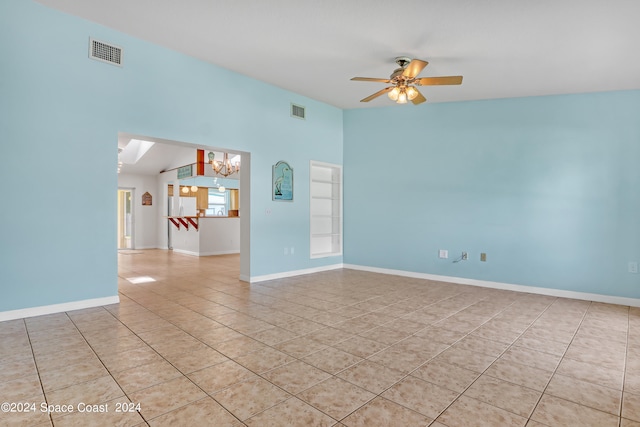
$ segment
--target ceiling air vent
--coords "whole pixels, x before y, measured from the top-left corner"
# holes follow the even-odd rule
[[[90,38],[89,55],[90,58],[115,65],[122,66],[122,57],[123,51],[120,47]]]
[[[305,120],[305,107],[303,106],[298,105],[294,104],[291,104],[291,116],[294,117]]]

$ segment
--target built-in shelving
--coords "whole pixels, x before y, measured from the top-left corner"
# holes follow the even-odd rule
[[[316,258],[342,255],[342,166],[333,164],[311,161],[310,167],[310,258]]]

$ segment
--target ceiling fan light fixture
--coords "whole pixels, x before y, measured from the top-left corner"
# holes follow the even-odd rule
[[[412,86],[409,86],[406,90],[406,92],[408,100],[412,101],[413,100],[417,97],[419,92],[418,92],[416,88]]]
[[[390,85],[375,93],[360,100],[360,102],[368,102],[381,96],[386,93],[390,99],[399,104],[405,104],[410,100],[415,106],[427,101],[426,99],[414,85],[421,86],[446,85],[460,85],[462,82],[462,76],[445,76],[417,78],[421,71],[428,65],[427,61],[405,57],[398,57],[395,62],[400,66],[387,78],[354,77],[350,80],[354,81],[377,82]]]
[[[395,87],[390,91],[388,92],[388,96],[390,100],[397,101],[398,99],[398,98],[400,91],[398,88],[399,87]]]
[[[396,102],[399,104],[406,104],[408,99],[407,92],[403,89],[399,91],[398,98]]]

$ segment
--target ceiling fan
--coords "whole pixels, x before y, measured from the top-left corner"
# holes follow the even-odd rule
[[[416,105],[425,102],[426,98],[419,92],[416,86],[447,85],[461,85],[463,76],[454,76],[432,77],[417,78],[417,76],[429,63],[418,59],[411,59],[407,57],[399,57],[394,61],[400,66],[391,75],[389,79],[358,77],[351,78],[354,81],[366,81],[386,83],[392,85],[377,92],[361,100],[361,102],[368,102],[386,93],[387,93],[389,98],[398,103],[403,104],[409,101]]]

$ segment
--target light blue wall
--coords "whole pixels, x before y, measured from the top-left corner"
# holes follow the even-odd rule
[[[116,222],[116,192],[117,132],[121,132],[251,152],[251,277],[342,262],[341,258],[309,260],[308,167],[310,159],[342,164],[342,110],[202,62],[75,17],[52,10],[28,0],[3,0],[0,4],[0,118],[0,177],[5,195],[0,210],[0,221],[3,229],[0,241],[0,311],[5,311],[117,295]],[[287,160],[295,169],[295,202],[277,204],[270,199],[271,166],[279,160]],[[89,36],[124,47],[124,68],[88,59]],[[289,116],[290,102],[307,106],[307,119],[303,121]],[[283,257],[283,246],[296,247],[296,255]],[[272,215],[264,215],[268,207]]]
[[[640,275],[628,273],[628,261],[640,261],[640,91],[622,92],[424,105],[344,111],[345,263],[525,285],[636,298],[640,297]],[[470,253],[468,262],[451,263],[464,250]],[[449,249],[449,260],[438,259],[438,249]],[[487,252],[487,263],[479,262],[479,252]]]
[[[419,272],[640,298],[640,275],[627,273],[627,261],[640,261],[640,120],[640,91],[383,108],[344,111],[239,75],[26,0],[0,1],[0,180],[6,193],[0,207],[0,240],[0,311],[12,310],[110,296],[117,294],[116,225],[116,133],[121,132],[251,152],[251,277],[342,262],[341,258],[309,260],[308,171],[310,159],[339,164],[345,163],[345,262]],[[279,160],[289,161],[295,171],[295,202],[272,202],[270,194],[271,166]],[[89,36],[125,47],[125,67],[119,68],[87,59]],[[470,252],[470,260],[456,264],[436,258],[441,247],[454,256],[464,250]],[[289,102],[307,106],[307,120],[292,119],[289,115]],[[295,256],[283,256],[283,246],[296,248]],[[488,253],[488,263],[478,261],[479,251]]]

